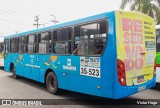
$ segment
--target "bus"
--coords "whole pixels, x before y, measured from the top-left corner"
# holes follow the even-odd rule
[[[144,14],[136,12],[115,10],[115,11],[107,12],[73,21],[68,22],[47,27],[29,31],[5,37],[4,40],[5,51],[4,67],[5,71],[13,73],[12,74],[15,79],[21,76],[46,84],[47,91],[52,94],[56,94],[59,89],[63,89],[83,93],[107,98],[118,99],[123,98],[155,86],[156,82],[156,77],[154,68],[154,64],[156,55],[156,47],[155,24],[152,18]]]
[[[4,66],[4,44],[3,46],[4,42],[2,40],[0,43],[0,67],[3,68]]]
[[[157,75],[156,82],[160,83],[160,25],[157,25],[156,28],[156,39],[157,37],[156,41],[157,45],[156,46],[156,52],[157,50],[156,57],[156,75],[157,73],[156,77]]]

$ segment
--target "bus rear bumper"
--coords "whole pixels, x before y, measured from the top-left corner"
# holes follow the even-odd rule
[[[130,86],[126,87],[128,86],[123,86],[121,85],[117,82],[116,81],[113,85],[113,94],[114,98],[113,96],[114,99],[118,99],[130,96],[131,95],[142,91],[150,88],[155,86],[156,84],[156,74],[153,79],[148,82],[145,83],[140,85],[134,86]]]

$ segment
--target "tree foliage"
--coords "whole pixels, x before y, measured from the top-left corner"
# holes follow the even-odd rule
[[[156,20],[157,24],[160,24],[160,0],[122,0],[121,2],[120,9],[123,9],[127,7],[128,5],[130,9],[130,10],[135,11],[137,11],[148,15],[155,19],[155,22]]]

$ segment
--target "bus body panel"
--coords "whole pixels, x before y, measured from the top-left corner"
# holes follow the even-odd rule
[[[14,65],[16,70],[16,74],[21,75],[19,76],[23,76],[24,72],[24,64],[21,60],[21,55],[19,54],[11,54],[11,61]]]
[[[17,59],[16,62],[17,66],[16,64],[16,74],[21,75],[19,76],[24,76],[24,70],[25,72],[24,63],[24,59],[23,55],[19,54]]]
[[[104,97],[113,98],[113,89],[112,87],[114,82],[117,81],[117,60],[116,47],[116,43],[115,45],[116,41],[115,28],[115,16],[114,12],[110,12],[112,13],[106,13],[106,15],[108,22],[108,35],[106,45],[105,51],[102,57],[102,64],[103,62],[102,67],[103,73],[102,78],[103,86],[102,91],[103,89],[102,96]]]
[[[125,68],[126,80],[127,86],[139,85],[146,82],[150,81],[153,78],[154,74],[154,65],[156,54],[156,46],[155,27],[154,19],[146,15],[140,13],[128,12],[117,11],[115,12],[116,16],[116,27],[117,33],[116,31],[117,39],[117,57],[124,62]]]
[[[5,71],[10,72],[11,68],[10,70],[11,58],[10,60],[11,57],[9,53],[4,59],[4,69]]]

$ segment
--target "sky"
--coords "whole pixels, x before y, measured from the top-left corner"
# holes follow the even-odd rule
[[[39,23],[41,24],[45,24],[44,27],[50,26],[55,24],[54,23],[50,21],[53,20],[55,15],[56,16],[56,20],[60,23],[66,22],[94,15],[108,11],[111,11],[119,9],[120,4],[121,0],[0,0],[0,41],[3,40],[3,36],[5,36],[13,34],[31,30],[36,29],[36,26],[33,26],[34,20],[35,20],[34,16],[39,15]],[[44,26],[40,26],[40,28],[42,27]]]

